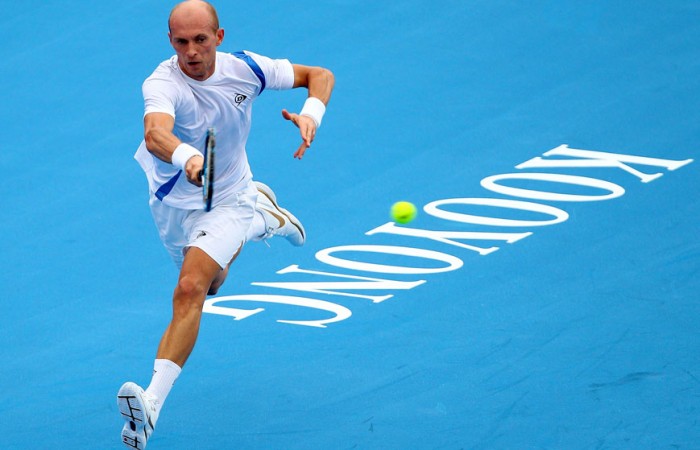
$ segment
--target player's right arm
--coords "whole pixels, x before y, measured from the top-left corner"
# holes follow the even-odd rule
[[[176,150],[181,151],[186,149],[178,150],[182,143],[173,133],[174,125],[174,117],[166,113],[153,112],[145,115],[144,120],[144,137],[147,149],[156,157],[165,162],[173,164],[173,158],[177,164],[178,157],[173,157]],[[198,186],[201,186],[199,174],[203,167],[204,160],[200,152],[187,158],[184,168],[188,181]]]

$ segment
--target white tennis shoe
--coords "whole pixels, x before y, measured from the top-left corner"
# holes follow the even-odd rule
[[[158,416],[155,397],[147,393],[139,386],[131,382],[126,382],[120,389],[117,397],[117,401],[120,412],[125,421],[125,424],[122,431],[122,441],[127,447],[140,450],[145,449],[148,439],[153,433]]]
[[[260,238],[265,239],[274,236],[285,237],[293,246],[303,246],[306,237],[304,228],[300,221],[289,211],[279,206],[274,192],[266,185],[260,182],[254,181],[259,192],[256,209],[262,213],[266,224],[266,233]]]

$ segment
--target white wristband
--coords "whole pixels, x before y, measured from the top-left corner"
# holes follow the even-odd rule
[[[191,157],[196,156],[204,156],[201,152],[189,144],[182,143],[177,146],[171,157],[172,163],[174,166],[184,171],[187,162]]]
[[[316,124],[317,128],[320,127],[326,108],[325,104],[319,99],[314,97],[308,97],[305,102],[303,107],[299,115],[307,116],[313,119]]]

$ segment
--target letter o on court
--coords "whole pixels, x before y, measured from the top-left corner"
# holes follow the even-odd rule
[[[588,177],[570,175],[543,173],[511,173],[495,175],[485,178],[481,181],[481,186],[491,191],[505,195],[517,197],[541,200],[579,202],[608,200],[622,196],[625,192],[624,188],[614,183]],[[544,181],[581,186],[600,189],[609,193],[602,195],[585,195],[558,193],[505,186],[498,183],[503,180],[514,180],[512,179]]]
[[[427,274],[453,271],[463,267],[463,261],[457,257],[436,251],[398,246],[368,245],[350,245],[348,246],[339,246],[325,249],[316,253],[316,258],[323,263],[352,270],[384,273],[403,274]],[[353,252],[376,253],[404,256],[425,259],[441,262],[447,264],[442,267],[433,268],[386,265],[344,259],[331,255],[343,252]]]
[[[464,223],[505,227],[544,226],[556,224],[566,221],[569,217],[567,212],[556,207],[530,202],[515,200],[484,198],[454,198],[434,201],[424,206],[424,211],[428,214],[441,219]],[[486,206],[528,211],[552,216],[555,218],[548,220],[529,220],[507,219],[472,215],[448,211],[439,208],[444,205],[454,205],[452,204]]]

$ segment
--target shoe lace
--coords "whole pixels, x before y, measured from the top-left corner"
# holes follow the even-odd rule
[[[274,233],[276,229],[272,227],[268,227],[263,235],[260,236],[260,238],[265,244],[268,248],[271,248],[270,243],[269,245],[268,239],[269,239],[275,236],[275,233]]]

